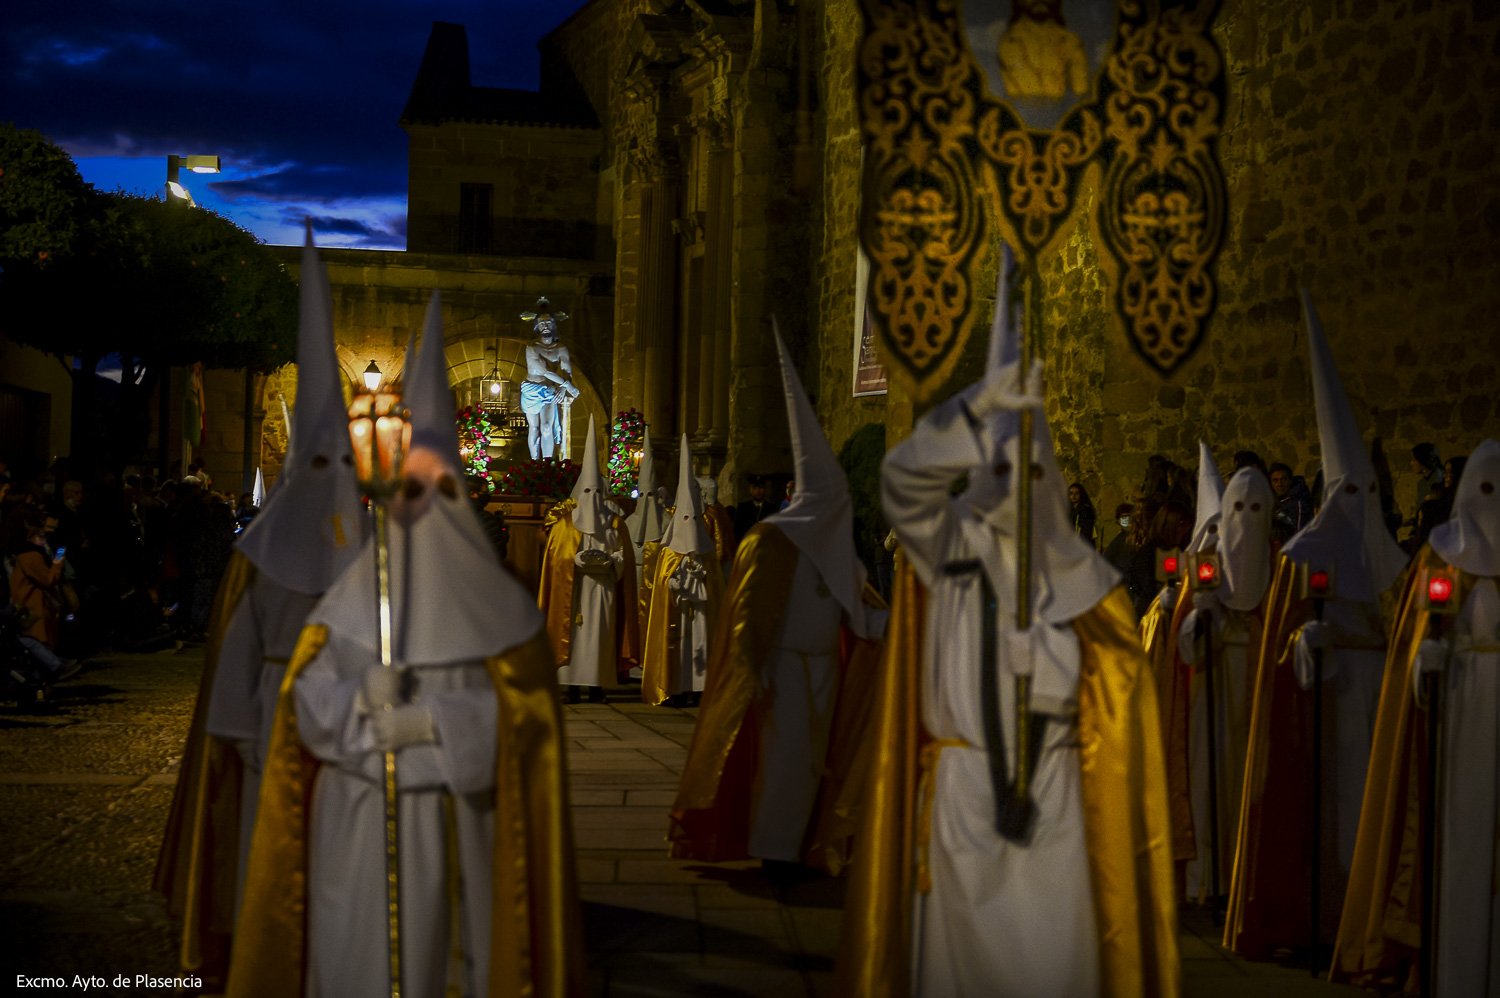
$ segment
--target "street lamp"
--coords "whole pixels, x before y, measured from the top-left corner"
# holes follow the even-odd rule
[[[165,186],[170,194],[191,204],[195,203],[187,189],[179,183],[179,170],[185,168],[195,173],[221,173],[221,164],[220,157],[216,155],[196,155],[186,156],[168,155],[167,160],[167,181]]]
[[[373,358],[363,373],[363,382],[368,392],[375,393],[381,385],[382,373]]]

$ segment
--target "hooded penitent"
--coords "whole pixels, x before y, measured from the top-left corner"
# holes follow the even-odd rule
[[[251,493],[252,499],[252,503],[257,509],[264,505],[266,494],[263,474],[261,468],[257,467],[254,485]]]
[[[691,473],[688,437],[682,434],[680,470],[673,511],[671,519],[661,540],[664,547],[680,554],[714,552],[714,544],[703,522],[704,503],[701,497],[698,482]]]
[[[572,515],[573,525],[581,532],[587,534],[597,534],[610,527],[610,517],[605,507],[598,461],[598,452],[594,419],[591,414],[579,478],[570,497],[577,503]]]
[[[1200,440],[1200,455],[1195,525],[1188,549],[1189,554],[1213,547],[1218,536],[1221,511],[1221,498],[1225,484],[1207,444]]]
[[[1449,519],[1433,529],[1429,539],[1433,549],[1449,564],[1475,576],[1490,577],[1500,576],[1500,511],[1500,497],[1495,493],[1500,487],[1500,443],[1487,438],[1470,455],[1457,485]]]
[[[637,500],[635,508],[626,521],[632,540],[638,548],[660,539],[665,528],[665,513],[656,493],[657,484],[654,473],[654,463],[649,426],[644,434],[637,484]]]
[[[1033,423],[1032,466],[1032,523],[1033,609],[1044,620],[1057,624],[1073,618],[1098,603],[1120,579],[1108,562],[1072,529],[1066,483],[1060,471],[1045,417],[1037,410]],[[1019,459],[1019,413],[1005,408],[981,421],[981,449],[988,463],[970,469],[968,489],[958,499],[986,520],[1002,539],[1002,545],[986,545],[980,556],[997,591],[1008,589],[1000,559],[1014,556],[1018,501],[1012,472]],[[1012,302],[1009,287],[1010,249],[1006,246],[1003,252],[984,383],[1015,378],[1019,375],[1019,303]],[[1040,395],[1041,366],[1034,365],[1023,391]]]
[[[376,717],[423,715],[426,729],[394,742],[402,840],[400,918],[404,994],[441,995],[450,953],[464,951],[451,972],[466,993],[536,994],[560,998],[581,986],[579,929],[566,784],[566,765],[554,669],[540,614],[521,585],[501,568],[461,485],[455,416],[447,381],[438,295],[432,295],[419,354],[403,379],[412,428],[402,490],[390,512],[390,576],[395,665],[413,667],[388,713],[367,699],[371,674],[390,676],[379,663],[374,544],[367,544],[312,614],[281,686],[227,993],[234,998],[311,993],[383,993],[388,987],[384,808],[377,775],[382,766]]]
[[[1233,474],[1221,497],[1222,510],[1218,544],[1223,582],[1219,595],[1220,601],[1232,610],[1250,611],[1260,604],[1270,583],[1271,571],[1270,549],[1271,527],[1275,498],[1268,481],[1258,469],[1245,467]]]
[[[309,595],[322,594],[359,551],[362,518],[359,488],[353,464],[342,377],[335,353],[330,292],[326,273],[317,255],[309,230],[303,251],[297,365],[296,410],[289,451],[274,490],[257,516],[240,536],[236,547],[263,573],[287,589]]]
[[[1294,562],[1334,563],[1338,593],[1344,599],[1370,603],[1393,584],[1408,560],[1384,524],[1375,469],[1357,424],[1310,295],[1304,288],[1302,294],[1308,337],[1313,386],[1325,482],[1322,508],[1312,522],[1284,546],[1283,553]]]
[[[711,477],[700,476],[696,479],[705,508],[717,503],[717,481]]]
[[[778,527],[815,566],[857,633],[865,637],[865,613],[861,598],[867,574],[854,549],[852,504],[845,475],[824,435],[777,328],[774,333],[779,351],[794,458],[795,490],[789,507],[762,520]]]
[[[451,389],[448,385],[439,294],[435,291],[428,307],[420,350],[403,378],[404,398],[411,415],[411,439],[405,467],[407,485],[393,511],[391,546],[392,612],[396,658],[410,665],[481,659],[526,640],[538,631],[543,619],[530,595],[500,565],[464,489]],[[378,649],[377,609],[372,589],[375,569],[373,547],[367,544],[354,568],[344,574],[309,620],[372,650]]]

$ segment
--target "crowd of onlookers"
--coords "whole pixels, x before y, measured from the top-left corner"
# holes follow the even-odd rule
[[[191,463],[183,477],[164,480],[128,471],[125,475],[72,466],[65,459],[30,475],[16,471],[0,458],[0,560],[10,589],[3,622],[4,683],[18,683],[34,677],[53,681],[76,670],[76,661],[104,647],[134,650],[152,650],[202,638],[219,578],[228,562],[235,535],[255,512],[249,494],[236,499],[215,489],[203,468]]]
[[[1080,483],[1069,487],[1073,529],[1097,548],[1103,542],[1105,556],[1121,573],[1138,615],[1144,615],[1160,586],[1156,578],[1157,552],[1182,547],[1190,538],[1196,518],[1197,471],[1177,464],[1161,454],[1148,457],[1144,477],[1131,502],[1119,504],[1113,514],[1119,530],[1106,544],[1091,498]],[[1412,515],[1403,518],[1391,485],[1389,468],[1377,442],[1374,455],[1386,526],[1411,555],[1424,545],[1433,527],[1447,520],[1466,458],[1459,455],[1444,461],[1435,445],[1425,442],[1412,449],[1411,467],[1420,477]],[[1311,485],[1283,462],[1267,464],[1254,451],[1237,451],[1231,473],[1250,466],[1265,474],[1276,497],[1272,529],[1277,547],[1310,522],[1321,502],[1323,480],[1320,472]]]

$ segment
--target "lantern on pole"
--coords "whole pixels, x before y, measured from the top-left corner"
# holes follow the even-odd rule
[[[412,430],[409,412],[400,396],[392,392],[380,392],[379,371],[371,361],[376,377],[365,379],[367,390],[356,395],[349,408],[349,429],[356,472],[363,494],[369,500],[373,514],[380,660],[383,667],[393,668],[389,524],[389,502],[398,493]],[[397,812],[396,756],[393,750],[384,752],[384,786],[388,899],[388,931],[391,998],[400,998],[399,888],[399,863]]]

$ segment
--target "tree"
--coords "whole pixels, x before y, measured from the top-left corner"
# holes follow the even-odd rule
[[[38,134],[0,128],[0,183],[15,182],[15,190],[0,190],[0,333],[55,356],[70,366],[74,379],[73,453],[77,458],[106,457],[116,464],[141,451],[149,428],[148,399],[169,366],[201,362],[210,367],[270,371],[295,358],[296,287],[280,263],[254,235],[213,211],[157,197],[99,192],[82,182],[67,155]],[[118,353],[123,369],[118,399],[100,408],[100,380],[93,375],[101,359]]]

